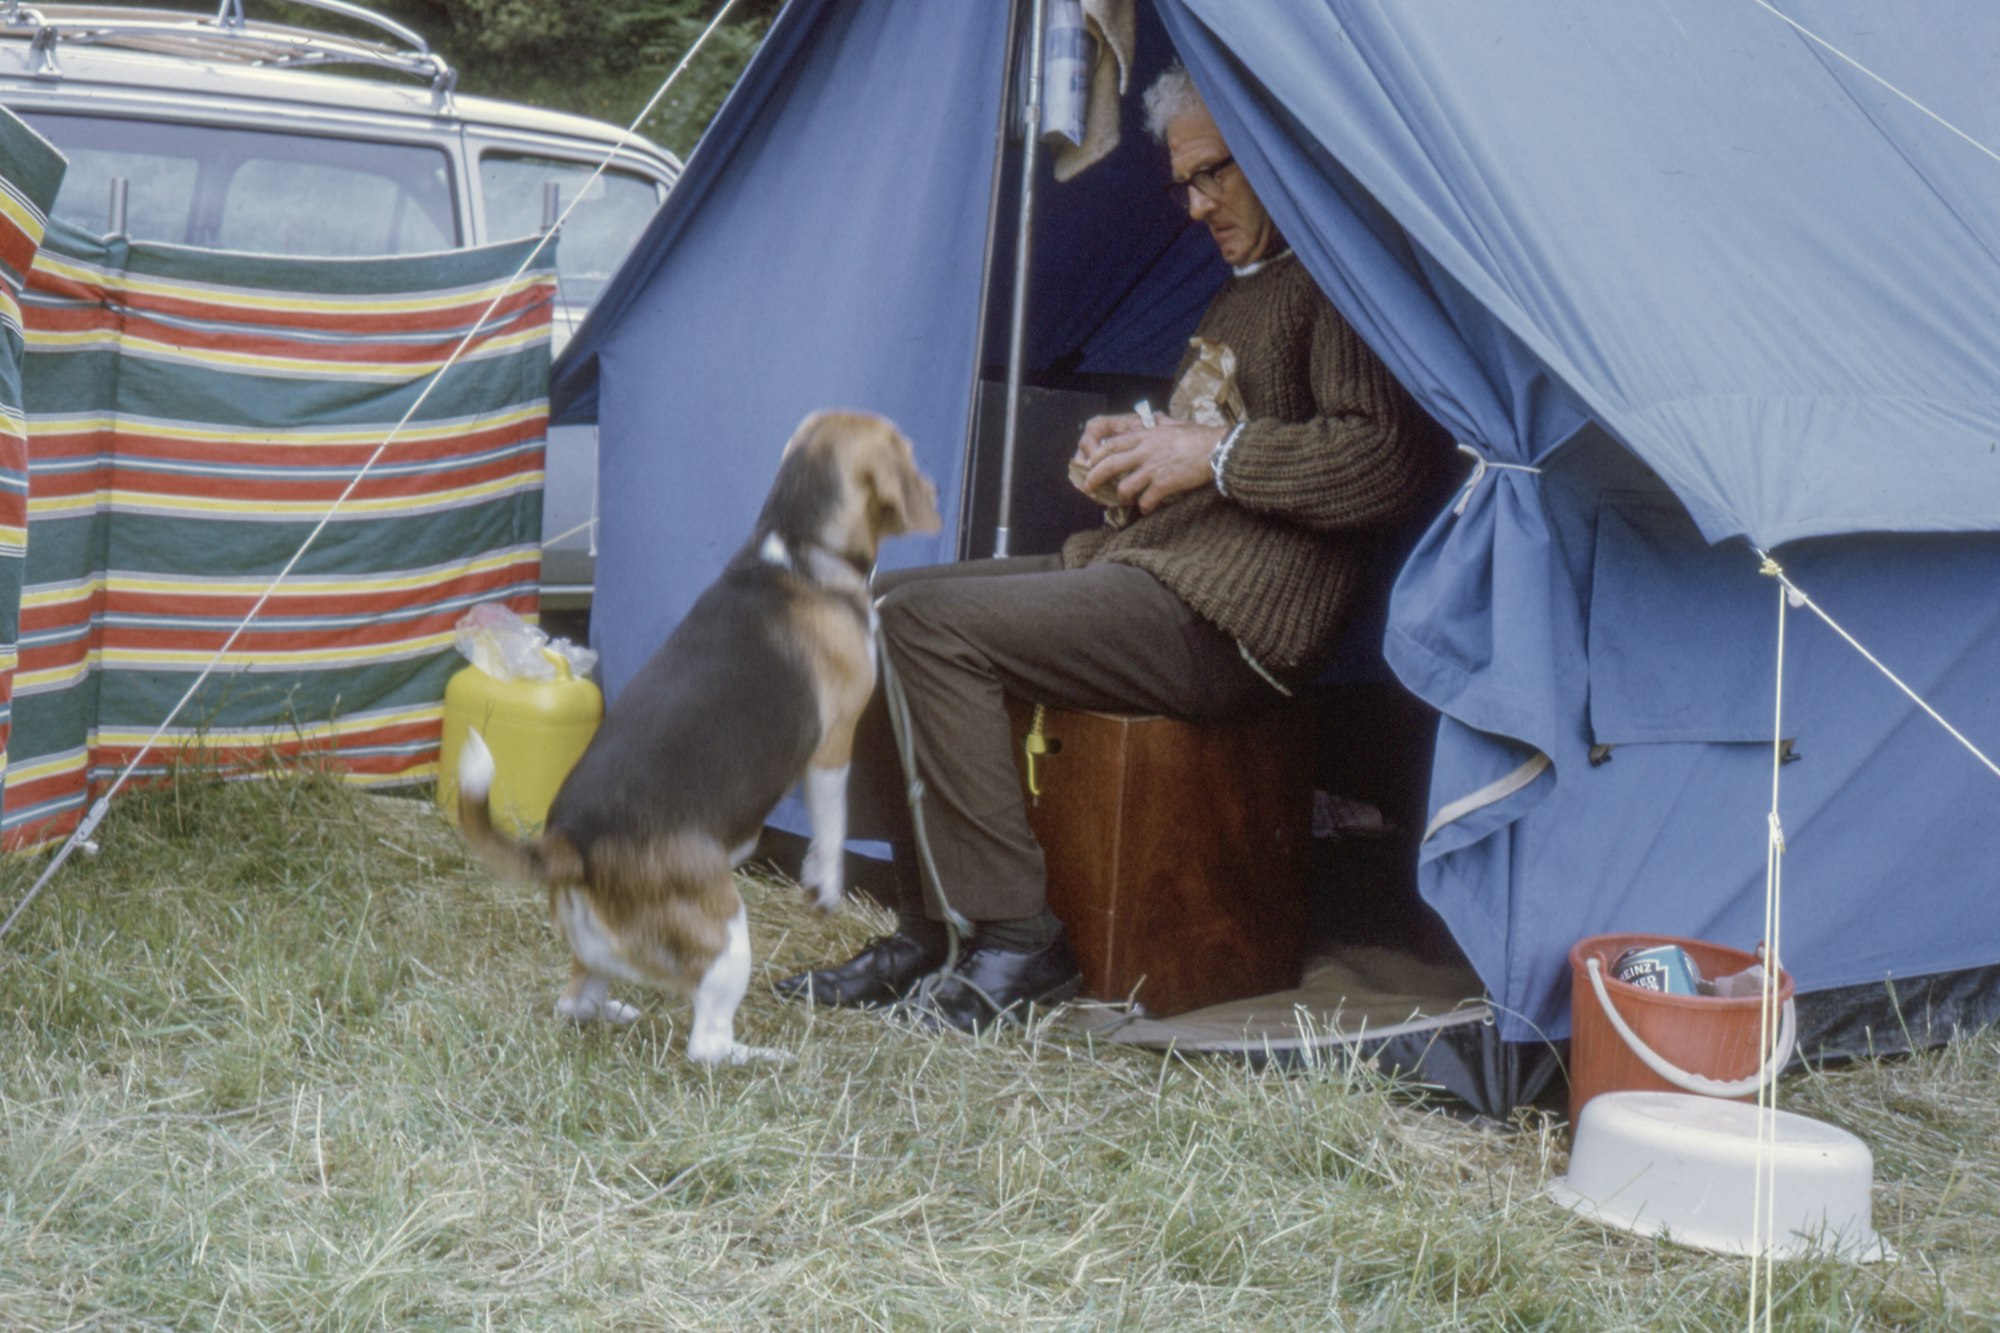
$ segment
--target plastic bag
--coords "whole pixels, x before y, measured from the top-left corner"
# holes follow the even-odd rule
[[[466,611],[455,627],[455,648],[479,670],[499,680],[554,681],[562,664],[573,678],[584,679],[598,660],[593,650],[575,645],[565,638],[551,641],[545,633],[499,603],[481,603]]]
[[[1766,984],[1766,975],[1764,967],[1760,964],[1753,964],[1743,971],[1704,982],[1699,993],[1718,997],[1731,998],[1756,996],[1761,994]]]
[[[598,654],[586,646],[576,645],[566,638],[556,638],[548,643],[546,651],[560,657],[566,663],[573,678],[580,680],[586,679],[598,661]]]

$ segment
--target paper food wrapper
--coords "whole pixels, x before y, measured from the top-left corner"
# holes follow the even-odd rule
[[[1197,336],[1190,339],[1190,346],[1196,350],[1196,357],[1177,383],[1170,401],[1169,414],[1176,419],[1202,425],[1229,427],[1244,419],[1247,413],[1237,381],[1237,358],[1232,349],[1217,341]]]
[[[1197,354],[1174,388],[1168,414],[1172,419],[1193,424],[1229,427],[1244,419],[1247,413],[1237,381],[1237,358],[1233,350],[1218,341],[1196,336],[1189,340]],[[1120,504],[1115,484],[1107,483],[1090,492],[1084,485],[1089,468],[1073,457],[1067,467],[1071,485],[1107,509],[1107,523],[1121,527],[1128,517],[1125,506]]]
[[[1068,476],[1072,485],[1089,496],[1093,501],[1109,509],[1121,507],[1115,483],[1107,483],[1094,490],[1086,490],[1086,478],[1090,467],[1073,456],[1068,465]]]

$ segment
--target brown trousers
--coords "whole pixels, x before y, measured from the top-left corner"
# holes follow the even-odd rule
[[[916,770],[922,781],[925,828],[944,891],[953,909],[975,922],[1031,918],[1045,909],[1045,866],[1028,823],[1004,697],[1069,709],[1158,714],[1196,721],[1233,716],[1276,703],[1281,696],[1243,657],[1234,640],[1195,613],[1149,572],[1112,562],[1068,571],[1051,555],[967,562],[884,573],[876,581],[883,644],[908,700]],[[912,837],[904,778],[880,688],[860,723],[850,784],[850,835],[895,843],[906,919],[918,909],[920,881],[905,861]]]

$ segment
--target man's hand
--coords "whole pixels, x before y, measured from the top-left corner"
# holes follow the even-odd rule
[[[1081,488],[1090,493],[1114,483],[1120,503],[1136,506],[1141,513],[1150,513],[1177,496],[1212,484],[1209,457],[1228,432],[1222,427],[1201,426],[1165,419],[1148,428],[1136,414],[1095,417],[1088,422],[1077,446],[1076,460],[1088,469]]]

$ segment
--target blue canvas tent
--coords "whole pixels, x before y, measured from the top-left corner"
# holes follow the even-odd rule
[[[2000,780],[1820,621],[1793,610],[1779,662],[1780,589],[1762,554],[1989,755],[2000,745],[2000,317],[2000,105],[1990,95],[2000,16],[1985,0],[1938,0],[1918,22],[1887,24],[1868,0],[1692,0],[1671,6],[1328,0],[1271,8],[1216,0],[1141,0],[1137,83],[1177,53],[1189,64],[1240,164],[1323,289],[1477,463],[1399,573],[1383,649],[1401,682],[1440,711],[1419,884],[1479,973],[1501,1040],[1523,1045],[1566,1035],[1569,943],[1608,930],[1691,935],[1746,947],[1761,936],[1778,731],[1785,960],[1804,993],[1808,1050],[1883,1049],[2000,1015]],[[782,441],[805,411],[835,402],[882,410],[906,426],[946,502],[945,534],[891,545],[896,563],[980,554],[975,385],[995,376],[1018,147],[996,135],[1008,89],[1008,7],[897,0],[791,0],[646,238],[556,370],[558,417],[599,421],[604,442],[598,638],[612,690],[622,685],[747,531]],[[1068,184],[1041,181],[1029,299],[1029,376],[1161,376],[1221,273],[1208,245],[1153,189],[1165,170],[1128,109],[1121,151]]]

